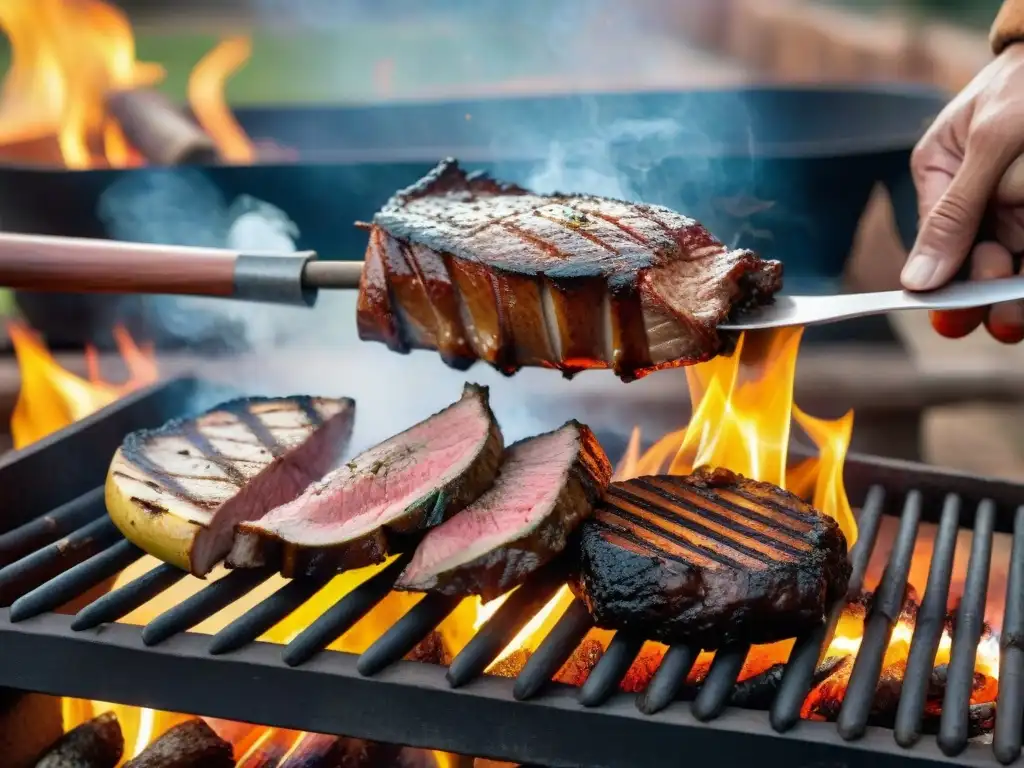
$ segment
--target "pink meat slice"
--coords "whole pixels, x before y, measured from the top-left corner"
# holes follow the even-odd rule
[[[503,447],[500,431],[488,406],[486,389],[469,385],[459,402],[367,451],[312,485],[294,500],[280,506],[258,520],[240,525],[229,563],[237,567],[252,567],[266,563],[266,541],[285,547],[282,556],[285,575],[297,575],[328,566],[336,570],[381,562],[390,552],[387,533],[407,533],[434,526],[478,497],[493,483]]]
[[[448,594],[479,594],[491,599],[522,582],[526,577],[556,557],[564,548],[569,535],[583,519],[589,516],[610,481],[611,465],[590,429],[576,422],[570,422],[558,430],[516,443],[506,451],[504,462],[494,486],[471,505],[431,531],[424,538],[395,586],[400,589],[438,591]]]

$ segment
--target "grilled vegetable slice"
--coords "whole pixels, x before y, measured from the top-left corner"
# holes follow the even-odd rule
[[[278,398],[247,398],[227,402],[193,419],[172,421],[160,428],[129,434],[112,460],[106,484],[106,502],[109,516],[125,537],[150,554],[203,578],[230,550],[236,524],[263,516],[267,511],[296,497],[312,482],[334,467],[347,447],[353,428],[355,404],[351,399],[293,396]]]

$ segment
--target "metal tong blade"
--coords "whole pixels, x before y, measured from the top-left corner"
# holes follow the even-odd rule
[[[958,282],[930,292],[890,291],[819,296],[776,296],[773,304],[748,311],[718,326],[721,331],[747,331],[785,327],[833,323],[865,316],[885,314],[905,310],[947,310],[971,308],[1024,299],[1024,275],[994,280]]]

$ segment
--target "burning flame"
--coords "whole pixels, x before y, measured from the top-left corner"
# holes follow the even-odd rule
[[[224,40],[204,57],[193,69],[188,84],[188,95],[192,110],[197,120],[210,136],[214,137],[224,161],[242,164],[252,163],[255,159],[254,149],[243,129],[238,124],[225,100],[224,88],[226,80],[249,60],[252,48],[249,38],[237,37]]]
[[[129,374],[125,383],[113,384],[101,379],[95,348],[87,349],[88,378],[83,378],[63,368],[34,333],[22,325],[11,323],[8,327],[21,374],[21,387],[11,420],[11,430],[15,448],[22,448],[108,405],[128,393],[158,380],[158,373],[152,350],[139,347],[124,328],[115,328],[115,340]]]
[[[817,509],[837,520],[851,548],[855,542],[858,530],[843,483],[843,467],[852,432],[853,412],[831,422],[806,415],[792,402],[795,372],[802,329],[792,328],[765,335],[742,336],[734,353],[686,369],[693,414],[688,427],[661,437],[644,455],[639,453],[640,434],[636,431],[616,474],[620,479],[656,473],[685,474],[702,465],[722,466],[754,479],[769,482],[812,500]],[[819,456],[790,468],[788,454],[792,422],[796,421],[819,450]]]
[[[54,140],[66,168],[130,167],[140,162],[105,104],[110,93],[153,87],[162,82],[166,74],[162,65],[137,61],[134,34],[126,14],[104,0],[0,0],[0,28],[9,38],[12,51],[11,64],[0,92],[0,147]],[[223,103],[223,86],[226,79],[248,59],[251,48],[248,39],[235,38],[223,42],[197,65],[188,83],[192,110],[228,160],[251,163],[253,156],[251,145]]]

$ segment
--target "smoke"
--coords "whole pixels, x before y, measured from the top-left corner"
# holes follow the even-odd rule
[[[145,173],[123,175],[103,192],[98,203],[98,215],[112,239],[149,243],[224,248],[240,251],[278,252],[284,255],[295,252],[299,230],[284,211],[244,194],[228,203],[219,190],[202,172],[192,169],[147,169]],[[216,343],[234,350],[272,348],[286,344],[315,327],[305,309],[201,297],[147,297],[135,304],[134,313],[142,316],[144,328],[157,329],[163,339],[200,346]]]
[[[698,97],[675,96],[661,100],[624,96],[610,100],[585,94],[611,82],[671,85],[700,75],[702,59],[682,46],[675,32],[653,28],[633,6],[609,0],[522,0],[516,4],[449,0],[256,0],[251,7],[266,25],[279,20],[336,35],[366,37],[359,50],[371,49],[381,59],[394,58],[392,94],[366,93],[375,62],[358,60],[357,52],[336,44],[338,60],[321,62],[303,76],[336,90],[328,95],[343,102],[419,93],[469,80],[527,83],[527,90],[543,91],[551,78],[576,83],[576,94],[540,107],[535,104],[513,119],[485,121],[473,149],[492,158],[491,172],[543,192],[585,193],[662,204],[702,217],[691,205],[704,204],[724,172],[721,157],[747,153],[752,139],[742,97],[719,99],[714,115]],[[633,404],[667,385],[674,403],[685,401],[685,380],[667,372],[624,387],[610,372],[588,372],[567,383],[555,371],[527,370],[509,380],[480,363],[467,373],[450,370],[430,351],[397,356],[381,345],[360,343],[355,330],[355,297],[351,291],[323,292],[314,310],[199,298],[148,297],[138,304],[148,326],[193,348],[213,344],[250,352],[228,377],[248,392],[271,394],[295,392],[352,396],[372,419],[357,419],[356,447],[368,445],[451,403],[466,380],[491,386],[493,406],[509,440],[555,427],[567,418],[594,418],[617,435],[626,436],[639,415],[632,407],[608,415],[609,395]],[[292,252],[303,236],[286,211],[246,196],[230,200],[199,170],[149,169],[124,176],[104,192],[98,211],[111,237],[121,240]],[[404,147],[437,146],[437,128],[409,121],[385,134],[401,136]],[[337,210],[337,227],[346,227],[372,211]],[[373,184],[379,172],[368,167],[361,189],[378,193]],[[399,17],[405,33],[394,36],[385,27]],[[731,183],[740,187],[752,180],[733,173]],[[673,425],[661,421],[649,429],[656,434]]]

